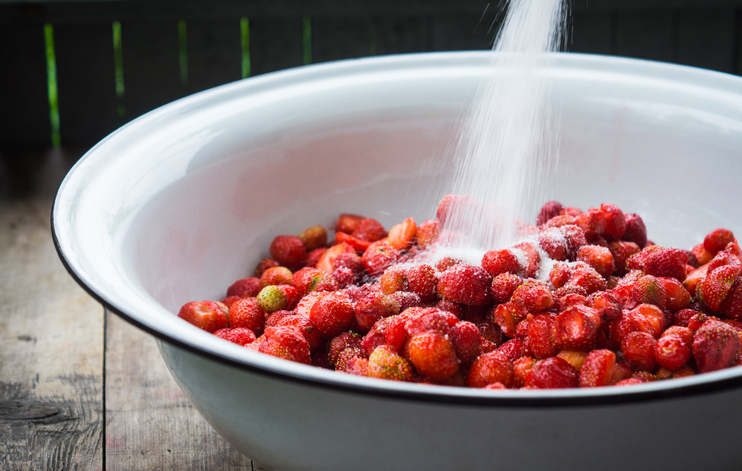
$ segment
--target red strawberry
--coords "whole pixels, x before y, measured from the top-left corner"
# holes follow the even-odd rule
[[[408,349],[410,359],[415,369],[419,374],[427,376],[436,381],[443,381],[449,378],[458,372],[459,362],[453,345],[448,336],[445,336],[439,332],[435,331],[427,331],[416,335],[410,338],[407,349]]]
[[[309,318],[323,335],[327,337],[335,337],[352,326],[355,319],[355,313],[354,308],[350,300],[347,296],[336,293],[330,293],[314,303],[309,313]]]
[[[261,289],[267,286],[274,285],[284,285],[291,284],[293,276],[292,272],[287,267],[282,266],[267,268],[260,277],[260,287]]]
[[[376,322],[381,319],[399,314],[400,307],[397,301],[391,297],[380,293],[370,293],[356,303],[354,309],[356,322],[360,330],[366,332],[372,329]]]
[[[260,289],[260,280],[255,277],[248,277],[236,281],[227,289],[227,296],[236,296],[243,298],[255,297],[258,293]]]
[[[271,257],[277,261],[280,265],[291,268],[297,268],[303,265],[307,257],[307,250],[300,238],[292,235],[279,235],[274,238],[270,246],[270,251]]]
[[[519,304],[512,302],[508,302],[495,306],[491,312],[492,321],[499,326],[502,332],[509,337],[515,337],[517,325],[526,318],[529,313],[526,309]]]
[[[353,247],[357,252],[361,254],[367,250],[371,243],[371,242],[358,238],[352,235],[341,232],[337,232],[335,238],[335,243],[338,244],[344,243],[349,245]]]
[[[625,214],[626,227],[622,240],[636,243],[640,249],[644,248],[647,244],[647,232],[646,227],[641,217],[632,213]]]
[[[577,370],[564,360],[558,357],[551,357],[536,362],[526,375],[525,384],[526,388],[543,389],[572,388],[579,386],[579,374]]]
[[[531,242],[522,242],[512,247],[512,252],[519,255],[522,259],[519,272],[524,278],[535,278],[538,274],[541,258],[536,247]]]
[[[265,270],[272,267],[276,267],[281,265],[277,261],[270,258],[263,258],[258,264],[255,269],[254,274],[255,277],[260,278]]]
[[[380,275],[386,269],[399,261],[401,257],[399,251],[395,249],[384,240],[380,240],[372,243],[369,247],[363,254],[361,258],[365,268],[370,275],[375,276]]]
[[[502,273],[502,274],[495,276],[492,281],[491,287],[491,291],[493,299],[496,303],[503,303],[509,301],[515,291],[523,282],[522,278],[512,273]]]
[[[696,294],[701,302],[712,312],[717,312],[722,302],[728,295],[742,270],[741,266],[725,265],[715,269],[707,274],[704,280],[700,282],[696,290]]]
[[[731,230],[720,228],[712,231],[705,236],[703,243],[704,248],[710,253],[715,254],[720,251],[725,249],[729,244],[734,242],[735,238]]]
[[[606,229],[608,222],[604,214],[601,210],[594,208],[590,208],[588,211],[575,217],[575,224],[578,226],[584,231],[585,235],[588,239],[595,237],[602,237]]]
[[[440,233],[440,225],[439,221],[431,219],[432,220],[426,220],[417,227],[416,236],[417,244],[419,248],[424,250],[437,240]]]
[[[606,203],[602,203],[600,209],[606,222],[606,226],[604,230],[604,236],[608,239],[621,239],[625,234],[627,227],[627,223],[624,214],[617,206]]]
[[[216,336],[233,343],[244,346],[253,342],[256,340],[256,335],[252,330],[241,327],[235,328],[226,328],[218,330],[214,333]]]
[[[385,333],[386,329],[392,318],[393,317],[383,318],[376,322],[366,335],[362,338],[361,347],[363,348],[367,355],[369,355],[380,345],[386,344]]]
[[[512,387],[514,378],[514,371],[512,363],[501,353],[497,351],[483,354],[476,359],[470,368],[467,377],[467,382],[468,386],[476,388],[483,388],[490,384],[498,382],[503,384],[507,388]]]
[[[614,260],[615,272],[617,275],[622,276],[626,273],[626,262],[631,256],[640,251],[639,246],[634,242],[619,240],[616,240],[609,242],[608,247]]]
[[[482,340],[478,329],[473,323],[465,321],[460,321],[452,327],[450,336],[458,358],[462,365],[468,366],[481,354],[482,346]]]
[[[350,332],[343,332],[331,340],[329,344],[327,354],[328,362],[331,367],[335,368],[339,356],[342,351],[349,348],[361,349],[362,342],[362,338],[359,334]]]
[[[445,300],[452,302],[470,305],[486,305],[491,303],[491,285],[492,279],[485,269],[481,267],[460,263],[450,268],[441,274],[438,282],[437,289],[438,295]]]
[[[551,219],[559,215],[564,208],[562,204],[556,201],[549,201],[543,205],[538,214],[536,220],[536,224],[539,226],[543,225]]]
[[[587,295],[597,291],[604,291],[607,287],[607,281],[596,271],[590,266],[584,263],[580,263],[573,266],[571,274],[568,284],[571,285],[580,287],[584,289]]]
[[[493,277],[503,273],[507,273],[516,274],[519,269],[519,265],[518,258],[509,250],[505,249],[503,250],[492,250],[485,253],[481,262],[481,266]]]
[[[358,222],[358,225],[355,227],[350,235],[358,239],[369,242],[374,242],[382,239],[386,237],[387,233],[382,224],[377,220],[370,218],[365,218]]]
[[[398,250],[402,250],[411,246],[416,239],[417,229],[417,225],[414,219],[408,218],[402,222],[392,227],[389,232],[387,241],[392,247]]]
[[[498,346],[496,350],[504,355],[513,363],[525,355],[526,348],[523,341],[518,339],[511,339]]]
[[[664,287],[666,295],[666,308],[671,312],[676,312],[685,308],[691,303],[691,295],[677,279],[661,277],[658,280]]]
[[[435,301],[437,294],[437,285],[438,281],[434,270],[431,266],[423,264],[409,268],[406,273],[406,279],[410,291],[418,295],[423,302]]]
[[[693,355],[700,373],[714,371],[730,367],[736,365],[739,360],[740,348],[740,338],[736,330],[731,326],[722,322],[710,320],[704,323],[696,332],[692,347]]]
[[[656,365],[656,361],[654,355],[655,346],[657,342],[651,334],[644,332],[635,331],[627,334],[621,342],[621,351],[626,361],[636,370],[649,371],[653,371]]]
[[[304,266],[311,267],[316,267],[323,254],[329,249],[323,247],[323,248],[314,249],[308,253],[306,262]]]
[[[436,216],[442,225],[445,225],[447,220],[456,212],[465,210],[473,204],[470,196],[466,195],[460,195],[448,194],[443,197],[438,206]]]
[[[656,361],[661,367],[671,371],[674,371],[685,365],[690,359],[692,354],[690,345],[680,335],[663,335],[656,343],[654,351],[654,356]]]
[[[535,280],[527,280],[516,288],[511,298],[511,301],[522,306],[528,311],[533,314],[550,309],[555,305],[555,301],[550,290],[545,283]]]
[[[570,248],[565,238],[560,230],[553,228],[542,231],[542,232],[537,235],[539,247],[547,253],[548,257],[554,260],[564,261],[568,259],[571,253]]]
[[[735,320],[742,320],[742,278],[738,277],[735,281],[724,300],[720,305],[718,310],[719,314]]]
[[[599,312],[589,307],[580,305],[570,307],[558,314],[553,320],[551,327],[551,339],[555,347],[559,349],[572,350],[588,350],[594,345],[601,320]]]
[[[323,253],[317,264],[317,268],[330,274],[335,270],[335,259],[342,254],[351,254],[356,255],[356,250],[350,245],[346,243],[340,243],[333,246]]]
[[[616,361],[616,356],[614,352],[604,349],[594,350],[588,353],[579,371],[579,379],[580,387],[595,387],[608,386],[611,382],[613,372]]]
[[[537,314],[531,318],[528,324],[528,334],[527,339],[534,357],[538,359],[551,357],[558,353],[558,348],[554,345],[551,334],[552,330],[553,318],[551,314]]]
[[[321,334],[308,317],[300,315],[292,314],[281,317],[273,326],[292,327],[299,331],[304,336],[312,350],[316,349],[322,345],[323,339]]]
[[[666,306],[666,301],[667,295],[665,287],[656,277],[649,275],[645,275],[634,281],[632,285],[632,294],[637,304],[653,304],[663,310]]]
[[[227,328],[229,324],[228,315],[228,308],[222,303],[214,301],[195,301],[184,304],[179,311],[178,316],[197,327],[211,333],[224,328]]]
[[[316,268],[306,267],[294,272],[291,283],[297,290],[300,297],[304,297],[311,292],[318,291],[336,291],[339,287],[336,281],[328,273]]]
[[[359,215],[353,214],[344,213],[339,215],[334,227],[337,232],[343,232],[349,234],[353,232],[358,225],[365,217]]]
[[[604,247],[593,245],[587,245],[580,248],[577,255],[577,260],[587,263],[589,265],[605,278],[608,278],[615,270],[615,265],[613,256],[610,250]]]
[[[259,305],[256,298],[246,298],[235,302],[229,309],[229,323],[232,328],[240,327],[247,328],[259,335],[263,332],[265,317],[265,311]]]
[[[280,326],[267,328],[262,340],[259,345],[258,350],[260,352],[288,360],[306,364],[311,364],[310,348],[308,343],[304,336],[295,327],[288,327]]]

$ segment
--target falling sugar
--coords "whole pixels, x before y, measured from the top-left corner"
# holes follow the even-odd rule
[[[556,143],[557,134],[550,108],[545,72],[550,57],[548,53],[557,50],[561,42],[561,34],[566,14],[562,0],[510,0],[506,17],[493,47],[491,77],[487,77],[479,91],[475,104],[465,122],[457,146],[454,170],[446,187],[448,193],[467,196],[452,202],[451,209],[443,224],[445,230],[467,235],[465,240],[450,244],[446,254],[479,263],[483,251],[506,247],[518,240],[520,221],[531,222],[548,196],[544,177],[555,169],[557,161]]]

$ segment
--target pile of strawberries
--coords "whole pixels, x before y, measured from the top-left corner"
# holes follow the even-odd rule
[[[702,373],[739,365],[742,345],[742,252],[732,232],[717,228],[690,251],[658,246],[648,241],[643,219],[608,203],[584,212],[552,201],[542,207],[535,226],[521,226],[522,241],[511,248],[487,251],[478,266],[448,257],[430,256],[457,235],[441,229],[448,214],[466,198],[450,194],[441,201],[436,218],[418,224],[410,218],[386,231],[376,219],[342,213],[335,224],[335,240],[328,244],[328,233],[322,226],[313,226],[296,235],[278,235],[270,245],[270,256],[259,263],[253,276],[235,281],[224,300],[190,302],[181,307],[179,317],[226,340],[280,358],[357,375],[401,381],[495,389],[588,387],[635,384]]]

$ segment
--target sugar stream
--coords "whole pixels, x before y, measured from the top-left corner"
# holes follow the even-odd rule
[[[446,255],[478,263],[484,251],[509,246],[517,240],[521,220],[532,224],[539,209],[549,196],[544,177],[555,170],[558,158],[556,147],[558,137],[549,102],[549,92],[544,72],[549,60],[548,53],[558,50],[567,10],[562,0],[510,0],[506,16],[493,48],[491,74],[480,88],[474,105],[466,119],[457,144],[454,169],[446,186],[446,193],[470,196],[467,201],[456,203],[444,224],[444,229],[467,235],[466,239],[453,242],[446,250]]]

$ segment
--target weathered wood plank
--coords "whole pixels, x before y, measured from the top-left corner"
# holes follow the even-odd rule
[[[368,56],[372,53],[372,24],[370,18],[338,18],[321,16],[323,17],[312,17],[311,21],[312,43],[312,63]]]
[[[3,71],[0,75],[0,151],[16,148],[45,148],[51,145],[46,63],[43,28],[41,24],[11,24],[0,27],[0,66]]]
[[[79,146],[90,147],[109,133],[122,123],[117,114],[117,104],[114,75],[114,64],[112,24],[108,23],[76,25],[62,24],[55,27],[55,44],[57,63],[61,143],[66,146]]]
[[[41,160],[39,179],[48,183],[34,197],[0,199],[0,441],[0,469],[25,470],[98,470],[102,468],[102,437],[103,427],[102,404],[103,310],[69,276],[58,259],[50,237],[49,214],[52,199],[49,190],[67,163],[58,152]]]
[[[153,338],[110,313],[106,316],[106,469],[110,471],[125,470],[129,471],[165,469],[184,470],[253,470],[249,459],[241,455],[217,434],[192,407],[173,380],[161,358]]]
[[[422,52],[427,51],[428,23],[424,17],[418,16],[386,16],[373,19],[372,25],[372,37],[373,53],[378,54],[389,54]]]
[[[496,22],[497,18],[494,11],[489,11],[480,13],[464,13],[458,14],[436,15],[429,17],[431,33],[428,49],[434,51],[475,50],[484,50],[491,49],[495,35],[499,27]]]

